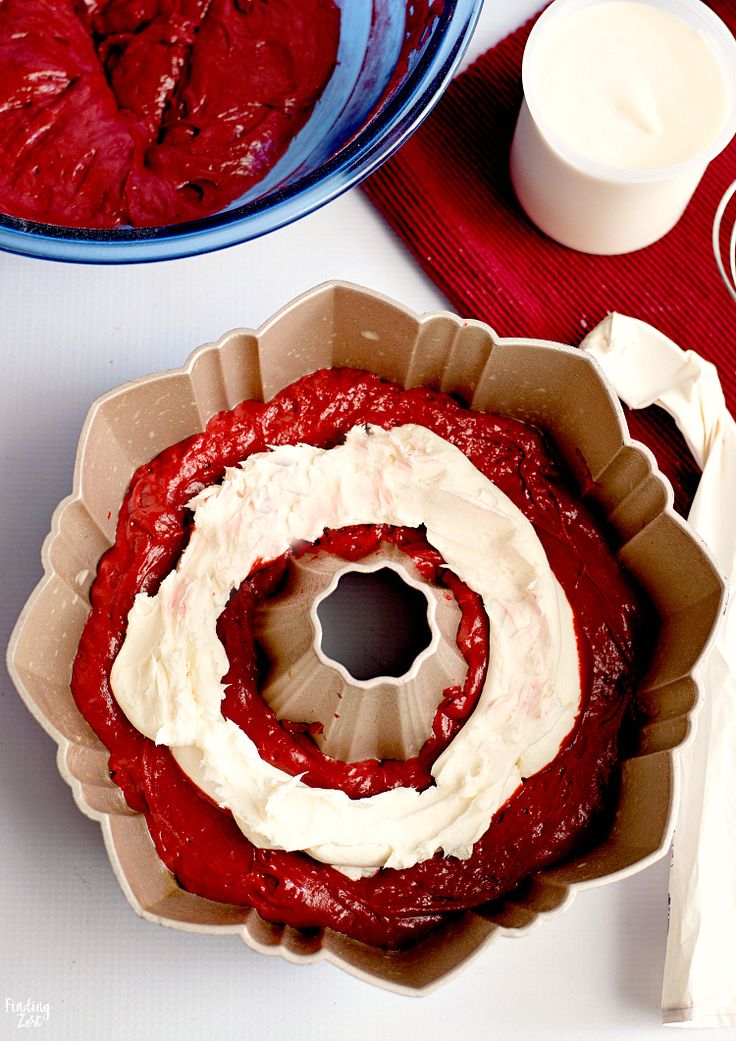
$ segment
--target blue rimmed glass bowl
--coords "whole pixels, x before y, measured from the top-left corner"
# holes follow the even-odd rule
[[[332,199],[371,173],[414,131],[444,91],[471,37],[483,0],[429,0],[427,16],[409,37],[409,11],[417,19],[418,0],[336,0],[341,10],[341,34],[336,69],[312,115],[275,167],[242,197],[220,212],[198,221],[151,228],[83,229],[47,225],[0,215],[0,249],[46,259],[93,263],[147,262],[199,254],[252,239],[294,221]]]

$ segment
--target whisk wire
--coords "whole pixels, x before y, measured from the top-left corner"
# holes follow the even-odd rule
[[[721,277],[731,297],[736,301],[736,220],[733,222],[728,245],[728,271],[723,259],[722,238],[721,232],[723,221],[728,207],[736,192],[736,180],[729,187],[724,194],[715,212],[712,233],[712,241],[714,257]]]

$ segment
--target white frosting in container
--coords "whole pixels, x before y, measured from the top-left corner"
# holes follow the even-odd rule
[[[683,19],[661,8],[632,0],[613,0],[577,10],[566,17],[538,50],[534,81],[540,113],[565,143],[582,156],[602,164],[627,170],[652,169],[674,166],[704,151],[720,135],[729,112],[727,84],[720,62],[703,34]]]
[[[524,96],[510,154],[510,176],[521,207],[536,226],[559,243],[588,253],[610,255],[642,249],[666,234],[681,217],[709,161],[723,150],[736,132],[736,41],[725,24],[702,0],[553,0],[538,19],[526,43],[522,69]]]
[[[572,612],[530,522],[504,494],[475,468],[461,451],[423,427],[409,424],[387,431],[372,426],[353,428],[343,445],[327,450],[306,445],[284,446],[252,456],[192,501],[196,523],[186,550],[155,596],[138,595],[129,616],[127,635],[112,669],[112,691],[128,719],[146,736],[170,747],[184,771],[220,805],[229,808],[242,832],[260,848],[300,850],[355,875],[384,867],[405,869],[437,853],[466,859],[494,815],[524,779],[551,762],[574,723],[581,697],[578,656]],[[339,790],[313,788],[262,760],[256,746],[220,709],[229,663],[215,626],[231,594],[257,565],[277,558],[299,541],[315,541],[325,530],[356,524],[425,525],[427,538],[454,573],[481,595],[490,623],[490,651],[487,678],[473,714],[433,766],[434,785],[421,793],[404,787],[354,801]]]

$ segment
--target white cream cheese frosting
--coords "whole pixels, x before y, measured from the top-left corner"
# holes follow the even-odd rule
[[[127,634],[110,674],[114,696],[130,722],[153,741],[170,746],[179,764],[203,791],[231,812],[243,833],[260,848],[298,850],[356,875],[380,868],[407,868],[437,853],[466,859],[494,815],[525,778],[551,762],[574,723],[582,696],[573,614],[530,522],[457,448],[425,428],[410,424],[387,431],[371,426],[353,428],[342,445],[326,450],[307,445],[286,445],[252,456],[190,502],[195,528],[176,569],[165,578],[154,597],[138,593],[129,616]],[[315,788],[265,762],[248,736],[220,713],[228,659],[216,633],[216,622],[231,595],[258,563],[272,561],[300,541],[315,541],[324,531],[356,524],[425,525],[427,540],[440,552],[448,567],[481,596],[490,622],[490,651],[486,681],[473,714],[433,766],[434,785],[422,792],[403,787],[355,801],[339,790]]]
[[[538,52],[534,83],[540,109],[549,125],[579,154],[602,164],[625,170],[658,169],[684,162],[708,148],[723,130],[729,111],[728,85],[719,59],[705,35],[683,18],[652,3],[635,0],[612,0],[587,5],[562,18]]]

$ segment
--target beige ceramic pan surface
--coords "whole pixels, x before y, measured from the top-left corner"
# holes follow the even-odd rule
[[[630,439],[620,407],[591,357],[569,347],[526,339],[498,339],[488,326],[443,312],[419,316],[387,298],[352,285],[331,282],[315,288],[281,310],[258,331],[236,330],[196,350],[181,369],[150,375],[109,392],[92,404],[80,438],[72,494],[58,506],[42,551],[44,575],[18,620],[8,651],[9,672],[31,712],[58,744],[58,767],[82,812],[100,823],[113,869],[134,911],[153,921],[191,931],[240,934],[250,948],[298,962],[327,960],[372,983],[408,994],[422,993],[451,976],[497,935],[519,936],[569,903],[578,890],[633,874],[665,854],[670,842],[677,791],[676,748],[687,738],[698,697],[697,674],[724,606],[725,585],[705,547],[672,509],[672,493],[649,450]],[[368,370],[404,386],[426,386],[459,395],[473,407],[537,423],[551,433],[571,469],[600,506],[617,538],[619,558],[649,592],[661,619],[661,631],[651,665],[637,694],[642,721],[634,750],[622,763],[619,799],[610,833],[584,856],[535,875],[521,891],[483,911],[461,915],[408,950],[389,952],[368,947],[330,930],[304,932],[266,922],[252,909],[215,903],[183,891],[158,858],[142,815],[132,812],[109,777],[107,752],[78,711],[69,690],[71,666],[89,608],[89,590],[100,556],[113,541],[118,508],[133,470],[169,445],[201,429],[212,415],[247,398],[266,400],[304,374],[324,366],[349,366]],[[451,620],[438,621],[438,647],[447,649]],[[345,732],[334,737],[333,751],[349,749]],[[406,726],[405,742],[416,740],[416,728]],[[448,659],[440,667],[451,672],[454,663]]]

